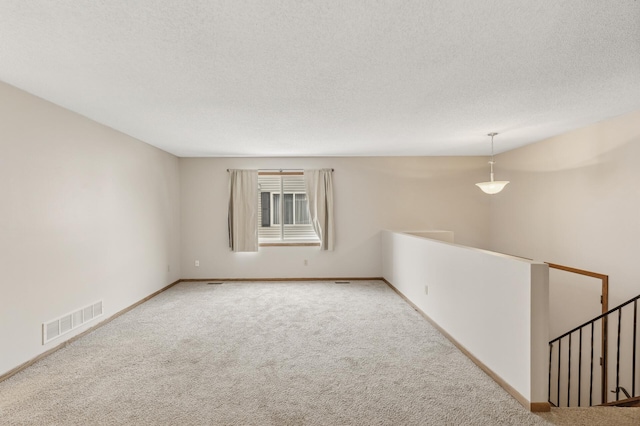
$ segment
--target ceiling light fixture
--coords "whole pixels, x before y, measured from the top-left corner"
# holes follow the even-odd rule
[[[484,192],[488,194],[496,194],[502,191],[509,181],[494,181],[494,174],[493,167],[495,163],[494,158],[493,139],[498,133],[493,132],[488,134],[491,138],[491,160],[489,161],[490,167],[490,181],[486,182],[477,183],[476,185]]]

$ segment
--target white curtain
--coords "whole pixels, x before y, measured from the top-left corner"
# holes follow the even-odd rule
[[[258,207],[258,174],[257,170],[229,170],[229,212],[228,216],[229,236],[229,245],[233,252],[254,252],[258,251],[258,225],[257,221]]]
[[[334,249],[335,239],[334,219],[332,169],[320,169],[318,170],[304,170],[304,176],[305,184],[310,214],[311,223],[321,242],[321,250],[327,250],[331,251]]]

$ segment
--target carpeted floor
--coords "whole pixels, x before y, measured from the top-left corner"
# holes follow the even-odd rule
[[[298,283],[226,283],[218,286],[201,283],[181,283],[0,384],[0,425],[431,425],[526,425],[563,424],[562,411],[555,411],[542,417],[528,412],[462,354],[384,283],[374,281],[337,284],[330,282]],[[629,424],[638,424],[632,413]]]

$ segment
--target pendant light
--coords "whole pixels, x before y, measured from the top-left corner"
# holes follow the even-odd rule
[[[488,194],[496,194],[502,191],[509,181],[494,181],[494,176],[493,167],[495,163],[494,158],[493,139],[498,133],[493,132],[488,134],[491,138],[491,160],[489,161],[490,167],[490,181],[486,182],[477,183],[476,185],[484,192]]]

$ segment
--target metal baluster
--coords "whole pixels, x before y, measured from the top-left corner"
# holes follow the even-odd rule
[[[553,344],[551,341],[549,344],[549,369],[548,376],[549,374],[548,387],[548,400],[551,404],[551,393],[550,395],[551,389],[551,378],[552,358]]]
[[[591,355],[590,376],[590,387],[589,406],[593,405],[592,397],[593,399],[593,370],[594,348],[594,326],[595,322],[591,322]]]
[[[636,380],[636,350],[637,344],[636,346],[637,338],[637,298],[634,302],[634,309],[633,332],[633,353],[632,376],[632,397],[636,396],[635,390]]]
[[[602,349],[602,359],[601,364],[602,368],[601,371],[602,378],[601,389],[601,404],[607,403],[608,371],[608,346],[609,342],[608,337],[608,316],[606,315],[602,317],[602,330],[603,334],[602,341],[603,342]]]
[[[561,343],[562,339],[558,340],[558,373],[557,392],[557,396],[558,402],[557,406],[560,407],[560,388],[561,368]]]
[[[617,340],[617,354],[616,377],[616,400],[619,400],[620,386],[619,380],[620,370],[620,354],[621,332],[621,316],[622,308],[618,308],[618,317]]]
[[[569,337],[568,358],[568,368],[567,395],[567,407],[570,407],[570,395],[571,373],[571,362],[572,340],[572,334],[570,334]]]
[[[582,327],[579,331],[579,351],[578,382],[578,407],[582,406],[581,405],[581,383],[582,369],[581,371],[582,365],[582,336],[583,330]]]

